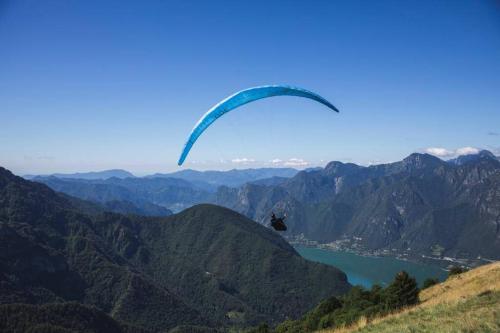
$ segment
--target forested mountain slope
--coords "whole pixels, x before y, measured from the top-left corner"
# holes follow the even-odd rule
[[[181,325],[199,325],[212,327],[245,326],[264,321],[271,323],[299,316],[323,298],[344,293],[349,289],[345,274],[332,267],[309,262],[301,258],[290,245],[274,232],[230,210],[212,205],[195,206],[179,214],[163,218],[131,216],[95,211],[87,215],[82,206],[41,184],[28,181],[13,175],[5,169],[0,170],[0,304],[20,303],[37,304],[72,301],[96,307],[116,320],[150,330],[166,330]]]

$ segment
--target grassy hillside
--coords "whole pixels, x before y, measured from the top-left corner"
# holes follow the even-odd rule
[[[368,333],[395,332],[401,333],[408,332],[500,332],[500,262],[496,262],[450,278],[442,283],[421,291],[420,296],[421,303],[417,306],[380,318],[375,319],[370,322],[363,318],[355,325],[351,327],[333,330],[324,330],[320,333],[335,333],[364,332]]]

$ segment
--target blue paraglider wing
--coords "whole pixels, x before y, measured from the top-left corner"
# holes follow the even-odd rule
[[[240,106],[261,99],[276,96],[297,96],[311,99],[323,104],[334,111],[339,112],[337,108],[321,96],[305,89],[295,87],[280,85],[269,85],[251,88],[240,91],[228,97],[217,104],[204,114],[196,124],[191,132],[178,161],[178,166],[182,165],[193,145],[201,134],[217,119],[226,113]]]

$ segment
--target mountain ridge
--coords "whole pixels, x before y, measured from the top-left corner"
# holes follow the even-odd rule
[[[57,173],[46,175],[24,175],[23,178],[31,180],[37,177],[54,177],[62,179],[68,178],[73,179],[84,179],[89,180],[106,179],[114,177],[119,178],[134,178],[134,175],[128,171],[121,169],[108,169],[110,170],[94,171],[87,172],[67,173]]]
[[[288,178],[294,176],[298,171],[297,169],[289,168],[249,168],[247,169],[233,169],[225,171],[207,170],[209,171],[199,171],[191,169],[187,169],[165,174],[158,173],[145,177],[152,178],[165,177],[182,179],[193,182],[202,182],[217,186],[222,186],[236,187],[248,182],[258,181],[258,180],[275,177],[279,177]]]
[[[346,242],[351,249],[374,251],[390,251],[397,249],[396,254],[407,253],[416,258],[422,256],[475,258],[479,256],[494,259],[500,252],[500,239],[498,214],[500,214],[500,162],[492,155],[483,152],[480,157],[459,165],[442,160],[432,155],[415,153],[398,162],[365,167],[347,163],[331,162],[321,171],[302,172],[280,184],[273,186],[247,184],[237,189],[220,187],[216,194],[215,203],[227,206],[261,223],[267,223],[271,211],[288,215],[289,232],[285,233],[291,237],[300,236],[323,243],[338,242],[333,246],[337,248]]]

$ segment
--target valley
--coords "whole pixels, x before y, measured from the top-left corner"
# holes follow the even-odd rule
[[[145,177],[92,179],[81,179],[34,176],[33,180],[44,183],[57,191],[102,205],[106,209],[121,213],[165,216],[200,203],[211,203],[232,209],[261,224],[267,225],[271,212],[287,215],[288,231],[283,235],[290,243],[336,250],[346,250],[365,255],[388,256],[446,267],[455,264],[473,267],[500,259],[500,160],[489,151],[481,152],[446,161],[427,154],[413,154],[398,162],[365,167],[350,163],[330,162],[323,168],[316,168],[300,171],[292,169],[254,169],[201,172],[190,170],[169,174],[157,174]]]
[[[241,329],[265,322],[272,326],[298,318],[323,299],[334,296],[342,297],[354,284],[369,288],[375,285],[388,286],[397,272],[407,270],[420,285],[428,278],[444,281],[451,266],[475,267],[499,259],[500,163],[490,152],[484,152],[447,162],[426,154],[413,154],[399,162],[367,167],[333,161],[325,167],[292,172],[288,169],[244,170],[225,172],[183,172],[180,179],[165,175],[128,178],[126,171],[119,171],[120,178],[113,175],[117,171],[70,175],[30,176],[32,182],[13,175],[8,170],[0,169],[1,290],[0,304],[27,303],[22,309],[35,317],[69,311],[88,314],[119,332],[130,330],[158,331],[162,330],[210,332],[213,328]],[[273,211],[280,215],[286,214],[287,231],[280,235],[268,227],[268,215]],[[0,311],[15,311],[10,305]],[[89,306],[98,308],[98,312],[89,311]],[[62,325],[71,325],[58,316]],[[19,260],[28,264],[18,266]]]

